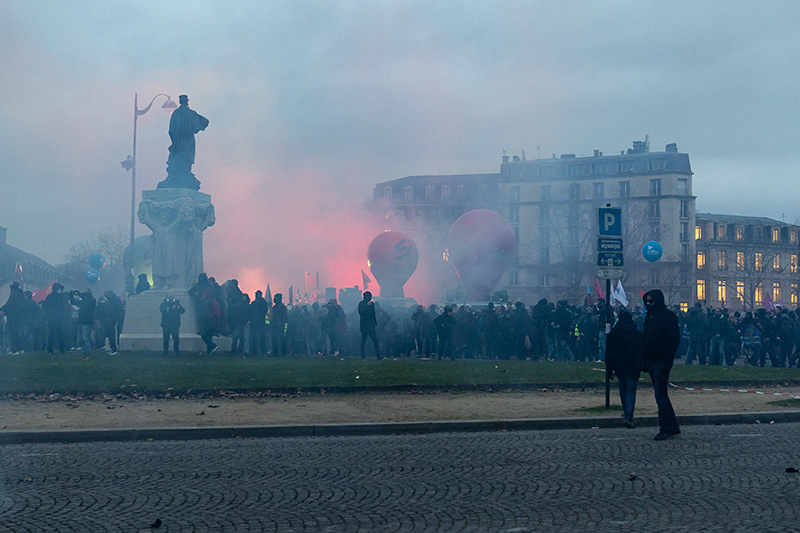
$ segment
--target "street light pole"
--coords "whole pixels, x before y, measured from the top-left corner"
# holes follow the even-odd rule
[[[162,105],[162,109],[167,113],[171,113],[178,106],[172,101],[170,96],[163,93],[157,94],[145,108],[140,110],[138,107],[138,93],[135,93],[134,104],[134,116],[133,145],[132,158],[130,155],[127,160],[121,163],[122,167],[132,172],[131,186],[132,190],[131,205],[130,246],[129,244],[131,263],[132,268],[134,263],[135,233],[136,195],[136,165],[137,143],[137,134],[138,116],[146,114],[150,109],[157,97],[162,96],[167,98],[166,102]]]

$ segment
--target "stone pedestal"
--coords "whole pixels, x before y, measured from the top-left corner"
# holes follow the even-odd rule
[[[153,231],[151,251],[154,288],[139,295],[132,295],[127,299],[125,319],[120,339],[120,350],[163,350],[160,305],[168,293],[181,301],[186,313],[182,316],[180,334],[180,351],[199,352],[207,350],[205,344],[199,336],[195,306],[187,291],[197,280],[198,276],[203,270],[203,230],[215,224],[215,214],[210,195],[189,189],[166,188],[143,191],[139,209],[139,220]],[[229,349],[230,338],[214,338],[220,349]]]

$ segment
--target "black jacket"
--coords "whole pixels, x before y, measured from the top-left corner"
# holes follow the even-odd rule
[[[175,299],[169,300],[165,299],[160,306],[160,311],[162,316],[161,321],[161,327],[167,329],[173,330],[171,329],[179,330],[181,322],[181,314],[185,313],[184,307],[180,304],[179,300]]]
[[[607,337],[606,367],[608,371],[612,371],[616,376],[622,379],[629,378],[638,378],[642,369],[642,357],[641,346],[642,334],[629,314],[624,313]]]
[[[647,309],[642,340],[642,350],[644,358],[650,363],[660,361],[669,363],[673,362],[675,354],[680,343],[680,331],[676,315],[665,306],[663,293],[658,288],[645,293],[645,302],[650,296],[654,301],[654,305]]]

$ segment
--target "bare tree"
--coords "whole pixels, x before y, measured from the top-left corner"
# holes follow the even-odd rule
[[[57,267],[59,271],[76,280],[83,281],[85,272],[90,268],[89,259],[93,254],[101,254],[105,260],[105,265],[100,271],[100,278],[96,286],[104,291],[108,289],[112,289],[118,292],[122,289],[125,273],[123,267],[123,255],[128,243],[128,229],[124,226],[119,225],[102,228],[88,240],[79,242],[71,246],[69,251],[64,257],[64,262]]]

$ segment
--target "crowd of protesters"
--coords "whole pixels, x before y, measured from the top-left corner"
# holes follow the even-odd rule
[[[469,359],[595,361],[604,359],[606,307],[605,299],[579,305],[542,299],[530,307],[521,302],[474,306],[453,304],[406,307],[410,299],[390,300],[374,299],[374,332],[363,339],[370,338],[366,351],[380,357],[415,357],[446,359]],[[213,337],[230,336],[232,354],[361,356],[363,320],[358,308],[359,300],[342,303],[333,298],[321,303],[285,302],[283,294],[265,295],[257,290],[253,298],[241,291],[235,279],[220,284],[203,274],[189,292],[198,318],[197,331],[206,343],[208,354],[219,349]],[[0,354],[79,349],[88,356],[92,349],[106,346],[114,354],[124,318],[124,301],[110,289],[96,300],[91,290],[65,292],[59,283],[54,284],[52,293],[37,304],[30,293],[12,282],[10,297],[0,310]],[[800,313],[784,309],[732,312],[698,303],[685,312],[673,305],[682,335],[676,358],[685,358],[685,364],[742,365],[783,367],[800,365]],[[627,307],[638,330],[643,330],[645,314],[640,306]],[[140,279],[135,292],[139,293],[149,289],[146,278]],[[617,304],[609,314],[614,324],[623,308]],[[183,323],[183,332],[195,328]]]
[[[108,339],[111,354],[117,354],[117,341],[124,317],[123,301],[112,290],[108,290],[97,300],[90,290],[65,292],[62,284],[54,283],[50,294],[40,302],[34,302],[32,291],[23,291],[17,282],[12,282],[8,299],[0,309],[0,353],[20,354],[35,351],[59,352],[64,353],[70,350],[82,350],[83,356],[88,359],[92,349],[104,346]]]

